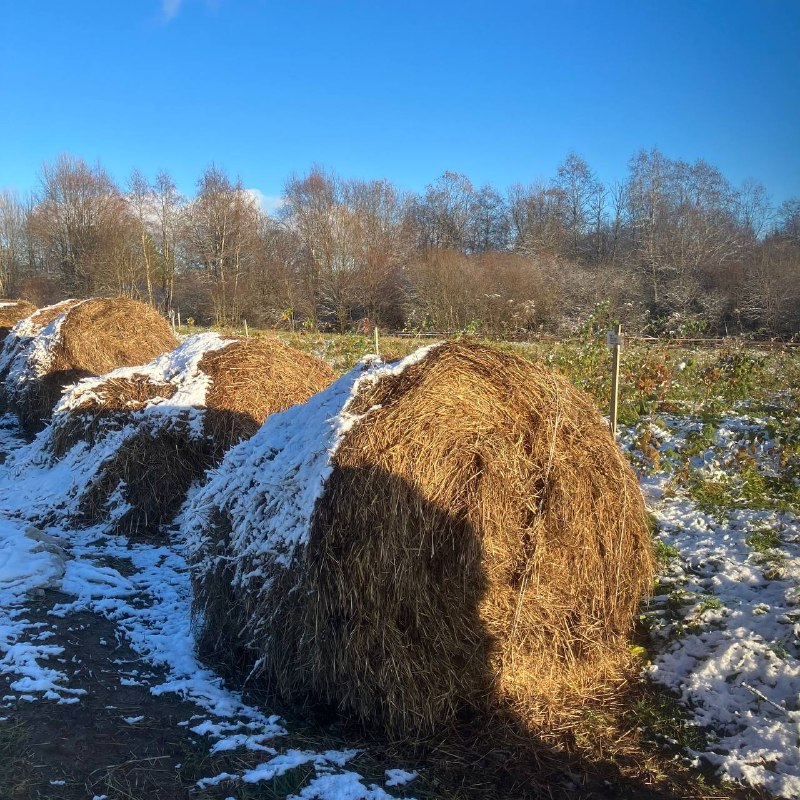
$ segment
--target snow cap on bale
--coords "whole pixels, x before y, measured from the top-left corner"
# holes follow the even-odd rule
[[[13,327],[22,319],[26,318],[36,311],[36,307],[31,303],[25,300],[16,300],[0,299],[0,343],[4,340],[10,332]]]
[[[5,411],[11,402],[12,388],[17,382],[16,376],[9,383],[9,374],[13,367],[16,372],[24,369],[35,338],[51,323],[81,301],[70,299],[36,310],[28,316],[18,321],[11,329],[3,341],[0,353],[0,409]]]
[[[66,393],[54,412],[49,446],[53,459],[60,460],[79,445],[88,460],[95,452],[104,454],[97,462],[90,479],[80,487],[75,520],[85,524],[111,519],[117,532],[157,531],[180,506],[191,483],[222,458],[225,450],[256,432],[268,415],[302,401],[331,383],[335,375],[325,363],[314,357],[288,347],[275,339],[229,339],[212,332],[187,337],[178,348],[143,366],[119,369],[101,377],[82,381]]]
[[[44,328],[71,308],[82,301],[70,299],[37,310],[21,319],[12,327],[4,341],[0,358],[0,375],[4,381],[11,366],[17,359],[20,354]]]
[[[14,407],[24,428],[30,432],[40,430],[48,419],[64,387],[84,377],[101,374],[119,367],[144,363],[177,345],[177,341],[167,321],[151,307],[128,298],[69,301],[37,312],[15,328],[21,334],[11,349],[7,340],[2,359],[8,357],[5,392],[10,405]]]
[[[627,641],[641,597],[651,586],[653,565],[642,497],[636,480],[589,397],[545,367],[476,343],[452,342],[423,349],[396,365],[362,364],[305,404],[271,417],[252,439],[231,450],[209,480],[187,503],[181,516],[190,551],[202,648],[244,675],[253,674],[284,700],[315,698],[397,733],[426,733],[470,710],[504,709],[540,728],[577,712],[591,700],[612,698],[628,667]]]

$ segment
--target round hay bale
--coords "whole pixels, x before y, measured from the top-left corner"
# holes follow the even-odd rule
[[[53,307],[28,319],[40,329],[20,349],[9,366],[5,388],[25,430],[32,434],[44,427],[65,386],[86,377],[102,374],[119,367],[145,363],[158,355],[175,347],[178,343],[168,323],[157,311],[142,303],[125,298],[66,301],[64,310]]]
[[[305,404],[270,418],[254,438],[231,450],[205,486],[186,504],[181,519],[190,549],[201,650],[234,673],[248,675],[286,702],[310,699],[334,706],[396,734],[425,734],[468,713],[508,710],[528,724],[546,730],[594,700],[612,698],[629,666],[627,642],[642,595],[650,589],[654,564],[639,484],[589,397],[550,369],[483,345],[453,342],[422,350],[394,367],[360,367]]]
[[[11,330],[20,320],[26,318],[36,311],[36,306],[25,300],[14,300],[0,299],[0,342],[4,341]]]
[[[9,374],[13,368],[17,374],[24,370],[35,339],[47,326],[81,301],[70,299],[36,310],[30,315],[17,322],[5,337],[0,354],[0,409],[5,412],[12,403],[13,391],[19,376],[18,375],[9,383]]]
[[[331,369],[318,358],[292,349],[275,339],[232,339],[209,333],[189,337],[175,350],[142,367],[118,370],[98,379],[83,381],[65,395],[54,414],[51,448],[54,458],[61,458],[80,441],[89,444],[87,458],[92,458],[92,449],[102,441],[105,456],[81,496],[76,521],[89,525],[111,518],[116,533],[156,533],[175,515],[190,485],[219,460],[231,446],[255,433],[269,415],[305,400],[331,383],[335,377]]]
[[[21,319],[12,327],[3,343],[2,355],[0,355],[0,374],[4,379],[12,362],[23,348],[49,324],[82,301],[70,299],[34,311],[29,315]]]
[[[332,369],[320,358],[288,346],[277,338],[237,339],[226,347],[208,352],[200,362],[199,369],[211,379],[205,402],[206,409],[203,420],[204,433],[214,449],[215,460],[219,460],[233,445],[254,435],[269,415],[306,401],[312,395],[328,387],[336,377]]]

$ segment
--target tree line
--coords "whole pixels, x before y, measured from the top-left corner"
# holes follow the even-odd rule
[[[67,155],[43,166],[37,190],[25,200],[8,191],[0,192],[0,296],[23,296],[40,305],[68,297],[120,295],[136,298],[201,324],[300,327],[339,331],[364,330],[375,324],[384,329],[447,332],[472,330],[500,336],[569,331],[600,302],[611,302],[614,313],[633,329],[658,335],[695,332],[793,336],[800,328],[800,199],[773,208],[763,185],[750,181],[736,188],[708,162],[675,160],[654,149],[634,154],[621,181],[605,186],[580,155],[569,153],[550,180],[515,185],[502,192],[490,185],[477,187],[464,175],[447,171],[419,193],[406,192],[386,180],[345,179],[319,166],[287,179],[278,212],[265,214],[254,194],[213,164],[201,174],[194,197],[182,196],[169,174],[162,171],[151,180],[136,170],[122,187],[101,167]]]

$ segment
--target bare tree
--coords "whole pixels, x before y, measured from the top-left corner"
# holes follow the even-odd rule
[[[156,255],[152,232],[155,221],[155,196],[150,184],[138,170],[134,170],[129,180],[129,187],[128,200],[136,222],[140,254],[144,266],[147,300],[150,305],[154,306],[154,294],[153,290],[154,276],[154,262]]]
[[[508,214],[511,230],[510,236],[515,249],[531,256],[560,254],[566,251],[568,235],[564,222],[566,198],[562,189],[535,183],[527,188],[517,183],[508,191]]]
[[[476,229],[477,199],[474,187],[466,176],[448,171],[427,187],[424,197],[418,203],[416,218],[420,237],[420,244],[423,249],[433,247],[469,251],[473,236]]]
[[[222,325],[238,321],[240,314],[240,288],[259,251],[258,231],[261,213],[250,196],[243,188],[240,181],[233,183],[224,172],[212,165],[203,174],[198,184],[199,194],[187,210],[185,218],[185,234],[187,250],[193,263],[201,268],[209,281],[216,323]]]
[[[171,177],[166,171],[162,170],[157,175],[152,188],[156,221],[155,241],[160,263],[161,303],[165,311],[172,307],[175,277],[178,263],[178,245],[185,205],[185,199],[178,191]]]
[[[354,263],[357,280],[357,299],[368,319],[379,325],[402,326],[402,271],[410,252],[411,244],[408,228],[404,223],[408,202],[388,181],[356,181],[345,184],[343,200],[353,216],[356,232]]]
[[[9,191],[0,191],[0,297],[7,297],[13,293],[24,269],[27,252],[26,229],[25,231],[27,210],[16,195]]]
[[[602,218],[605,196],[603,188],[597,180],[586,161],[572,151],[559,166],[553,185],[563,193],[564,225],[569,234],[570,242],[569,256],[575,258],[582,256],[584,239],[588,234],[594,222],[599,227],[597,220]]]
[[[119,248],[117,237],[128,232],[127,224],[128,208],[117,187],[101,166],[90,168],[83,160],[61,155],[54,164],[45,164],[42,169],[41,187],[36,204],[28,218],[28,231],[41,247],[46,259],[55,265],[60,272],[65,293],[80,296],[87,296],[100,292],[115,292],[120,290],[119,275],[115,268],[114,255]]]

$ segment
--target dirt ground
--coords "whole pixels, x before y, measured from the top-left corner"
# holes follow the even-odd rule
[[[97,613],[79,611],[58,617],[50,613],[55,605],[69,598],[59,592],[46,590],[41,598],[31,602],[25,618],[38,626],[38,635],[64,648],[54,665],[69,676],[69,686],[87,691],[77,703],[61,704],[46,700],[27,701],[9,687],[15,677],[0,674],[0,799],[5,800],[173,800],[282,800],[301,790],[314,775],[314,765],[301,766],[269,781],[250,785],[225,781],[201,789],[197,782],[203,778],[246,769],[264,761],[264,754],[242,750],[211,756],[208,739],[191,731],[192,718],[208,718],[208,713],[174,693],[152,694],[150,688],[163,682],[165,674],[139,657],[113,623]],[[662,781],[646,782],[630,777],[617,763],[585,765],[544,748],[528,750],[540,763],[537,778],[531,779],[531,764],[521,762],[522,750],[488,740],[489,733],[475,730],[461,741],[424,742],[413,748],[375,739],[367,742],[335,716],[318,714],[314,722],[288,722],[289,737],[280,737],[279,747],[305,749],[360,747],[364,752],[347,765],[369,780],[380,781],[385,764],[421,771],[419,778],[394,794],[399,797],[466,799],[482,797],[501,799],[553,797],[611,798],[756,797],[685,780],[686,772],[678,768]]]

